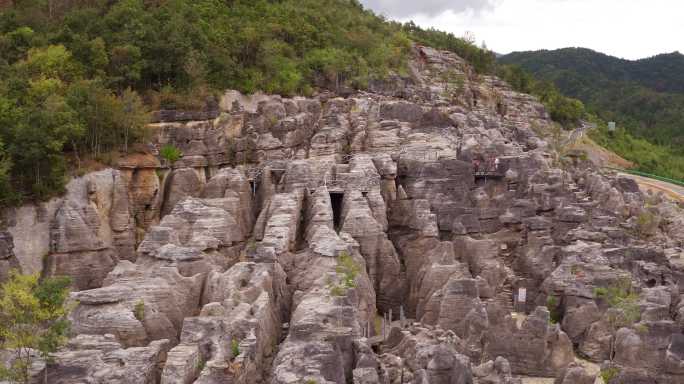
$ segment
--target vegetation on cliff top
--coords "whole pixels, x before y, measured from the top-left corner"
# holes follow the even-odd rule
[[[62,191],[69,165],[67,158],[78,164],[82,157],[102,157],[111,150],[127,151],[131,144],[143,138],[148,108],[202,108],[211,103],[213,91],[232,88],[247,92],[258,90],[287,95],[310,92],[317,86],[338,86],[365,87],[373,76],[382,77],[390,71],[403,72],[411,42],[401,28],[363,10],[358,2],[337,0],[231,1],[203,0],[199,1],[85,0],[44,1],[13,1],[0,12],[0,205],[16,204],[27,199],[44,199]]]
[[[286,95],[308,94],[317,88],[365,88],[375,78],[381,78],[392,72],[405,74],[411,41],[455,52],[470,62],[478,72],[492,74],[498,71],[521,90],[538,94],[550,109],[552,116],[563,123],[575,122],[582,112],[581,105],[567,99],[547,84],[533,86],[514,77],[517,72],[498,70],[493,52],[475,46],[474,41],[431,29],[426,31],[411,23],[390,22],[364,9],[357,0],[231,0],[178,0],[156,1],[130,0],[42,0],[38,1],[13,1],[0,10],[0,205],[16,204],[29,199],[43,199],[62,192],[68,170],[85,158],[106,159],[108,151],[127,151],[144,137],[149,110],[160,108],[202,108],[216,106],[216,92],[229,88],[248,93],[258,90]]]

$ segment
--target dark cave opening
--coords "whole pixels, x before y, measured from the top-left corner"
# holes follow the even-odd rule
[[[330,192],[330,196],[333,213],[333,222],[335,230],[339,231],[341,225],[342,215],[342,209],[343,203],[344,193],[338,192]]]

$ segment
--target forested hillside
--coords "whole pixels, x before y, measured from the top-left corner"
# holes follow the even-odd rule
[[[0,149],[0,199],[6,204],[30,198],[43,198],[60,192],[71,160],[75,168],[82,157],[94,157],[105,162],[112,151],[126,150],[143,136],[147,110],[161,108],[203,108],[219,90],[231,88],[247,92],[258,90],[281,94],[310,93],[316,86],[341,85],[363,88],[371,77],[404,70],[410,40],[400,27],[386,22],[363,9],[357,2],[336,0],[236,1],[49,0],[3,2],[0,18]]]
[[[676,178],[684,178],[684,55],[677,53],[666,54],[635,61],[623,60],[586,49],[568,48],[554,51],[518,52],[499,58],[502,63],[518,65],[538,78],[553,82],[564,94],[582,100],[590,112],[607,121],[615,121],[625,130],[610,138],[604,130],[595,133],[599,141],[622,156],[638,164],[642,170]]]
[[[309,95],[319,89],[364,89],[372,78],[382,78],[391,73],[407,75],[407,61],[412,42],[452,51],[469,61],[480,74],[500,73],[520,90],[537,94],[548,107],[554,119],[566,125],[574,124],[584,113],[581,103],[565,98],[550,84],[521,78],[521,73],[497,66],[494,54],[454,35],[431,29],[426,31],[412,23],[403,24],[388,21],[363,8],[357,0],[235,0],[231,1],[197,0],[144,1],[140,0],[56,0],[24,1],[0,1],[0,205],[16,204],[27,199],[44,199],[60,192],[69,173],[77,172],[85,161],[111,162],[115,153],[128,151],[144,138],[149,111],[159,109],[201,109],[215,104],[217,95],[225,89],[236,89],[248,94],[258,90],[287,96],[297,94]]]

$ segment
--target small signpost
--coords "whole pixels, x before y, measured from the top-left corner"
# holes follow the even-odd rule
[[[608,125],[608,131],[612,133],[615,132],[616,128],[616,122],[609,122]]]
[[[519,288],[518,291],[516,303],[516,311],[521,312],[523,312],[525,307],[526,299],[526,288]]]

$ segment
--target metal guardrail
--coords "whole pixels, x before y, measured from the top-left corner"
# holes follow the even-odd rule
[[[307,184],[307,189],[314,190],[324,186],[330,190],[358,190],[362,192],[367,192],[371,189],[380,185],[380,177],[365,176],[363,177],[354,177],[347,179],[329,180],[325,177],[321,179],[312,181]]]
[[[631,174],[643,177],[661,181],[673,184],[684,187],[684,181],[669,178],[661,176],[640,171],[634,170],[623,169],[611,167],[603,167],[603,168],[617,171],[629,174]]]

